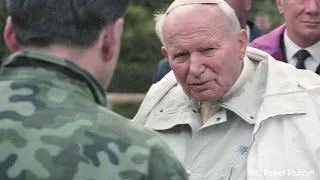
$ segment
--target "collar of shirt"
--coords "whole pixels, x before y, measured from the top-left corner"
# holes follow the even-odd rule
[[[315,44],[306,48],[302,48],[296,44],[288,37],[287,30],[285,30],[284,35],[284,42],[286,49],[286,56],[289,64],[295,65],[296,63],[296,59],[294,56],[299,50],[304,49],[308,51],[311,55],[313,57],[311,57],[306,60],[310,60],[314,61],[315,67],[311,68],[313,69],[308,68],[308,65],[306,64],[307,69],[311,70],[315,70],[320,62],[320,41],[319,41]]]

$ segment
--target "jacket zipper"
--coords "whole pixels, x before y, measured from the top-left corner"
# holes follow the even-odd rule
[[[268,118],[262,121],[261,122],[259,125],[258,129],[257,130],[253,135],[252,141],[249,147],[248,152],[250,152],[250,150],[256,138],[257,133],[258,133],[261,128],[261,127],[267,119],[270,119]]]
[[[262,121],[261,122],[259,125],[259,126],[257,130],[253,135],[252,141],[248,149],[247,164],[247,176],[246,174],[247,178],[248,179],[252,179],[249,177],[248,176],[249,175],[248,172],[250,172],[248,168],[248,160],[250,156],[251,152],[251,148],[252,148],[254,141],[255,143],[256,137],[256,136],[260,130],[262,126],[268,118]],[[253,170],[252,168],[251,171]]]

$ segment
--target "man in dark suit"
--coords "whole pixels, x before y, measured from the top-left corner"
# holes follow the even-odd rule
[[[255,24],[251,21],[247,20],[247,14],[251,8],[252,2],[252,0],[225,0],[234,10],[240,23],[242,29],[246,29],[247,31],[248,41],[250,42],[262,35],[262,34]],[[157,65],[155,74],[153,78],[153,83],[155,83],[161,80],[167,73],[171,71],[171,69],[168,60],[164,57]],[[156,32],[160,40],[162,41],[162,37],[161,31],[162,27],[160,21],[156,18],[157,23],[156,28]]]

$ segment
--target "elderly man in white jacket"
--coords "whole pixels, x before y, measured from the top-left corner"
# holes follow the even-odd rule
[[[164,45],[162,49],[163,53],[169,60],[172,71],[158,83],[153,85],[148,92],[134,120],[158,132],[172,149],[190,174],[190,180],[281,180],[299,180],[303,179],[314,180],[320,180],[320,77],[311,71],[299,70],[288,64],[277,61],[267,54],[259,50],[247,47],[247,35],[245,30],[241,29],[233,10],[222,0],[176,0],[171,5],[158,23],[162,23],[163,27],[162,38]]]

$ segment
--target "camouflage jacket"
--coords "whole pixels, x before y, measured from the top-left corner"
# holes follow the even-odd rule
[[[163,142],[151,131],[136,125],[104,107],[106,104],[105,91],[89,73],[69,61],[46,55],[32,52],[19,52],[10,56],[7,62],[0,71],[0,176],[1,180],[118,180],[186,180],[186,174],[182,166]]]

